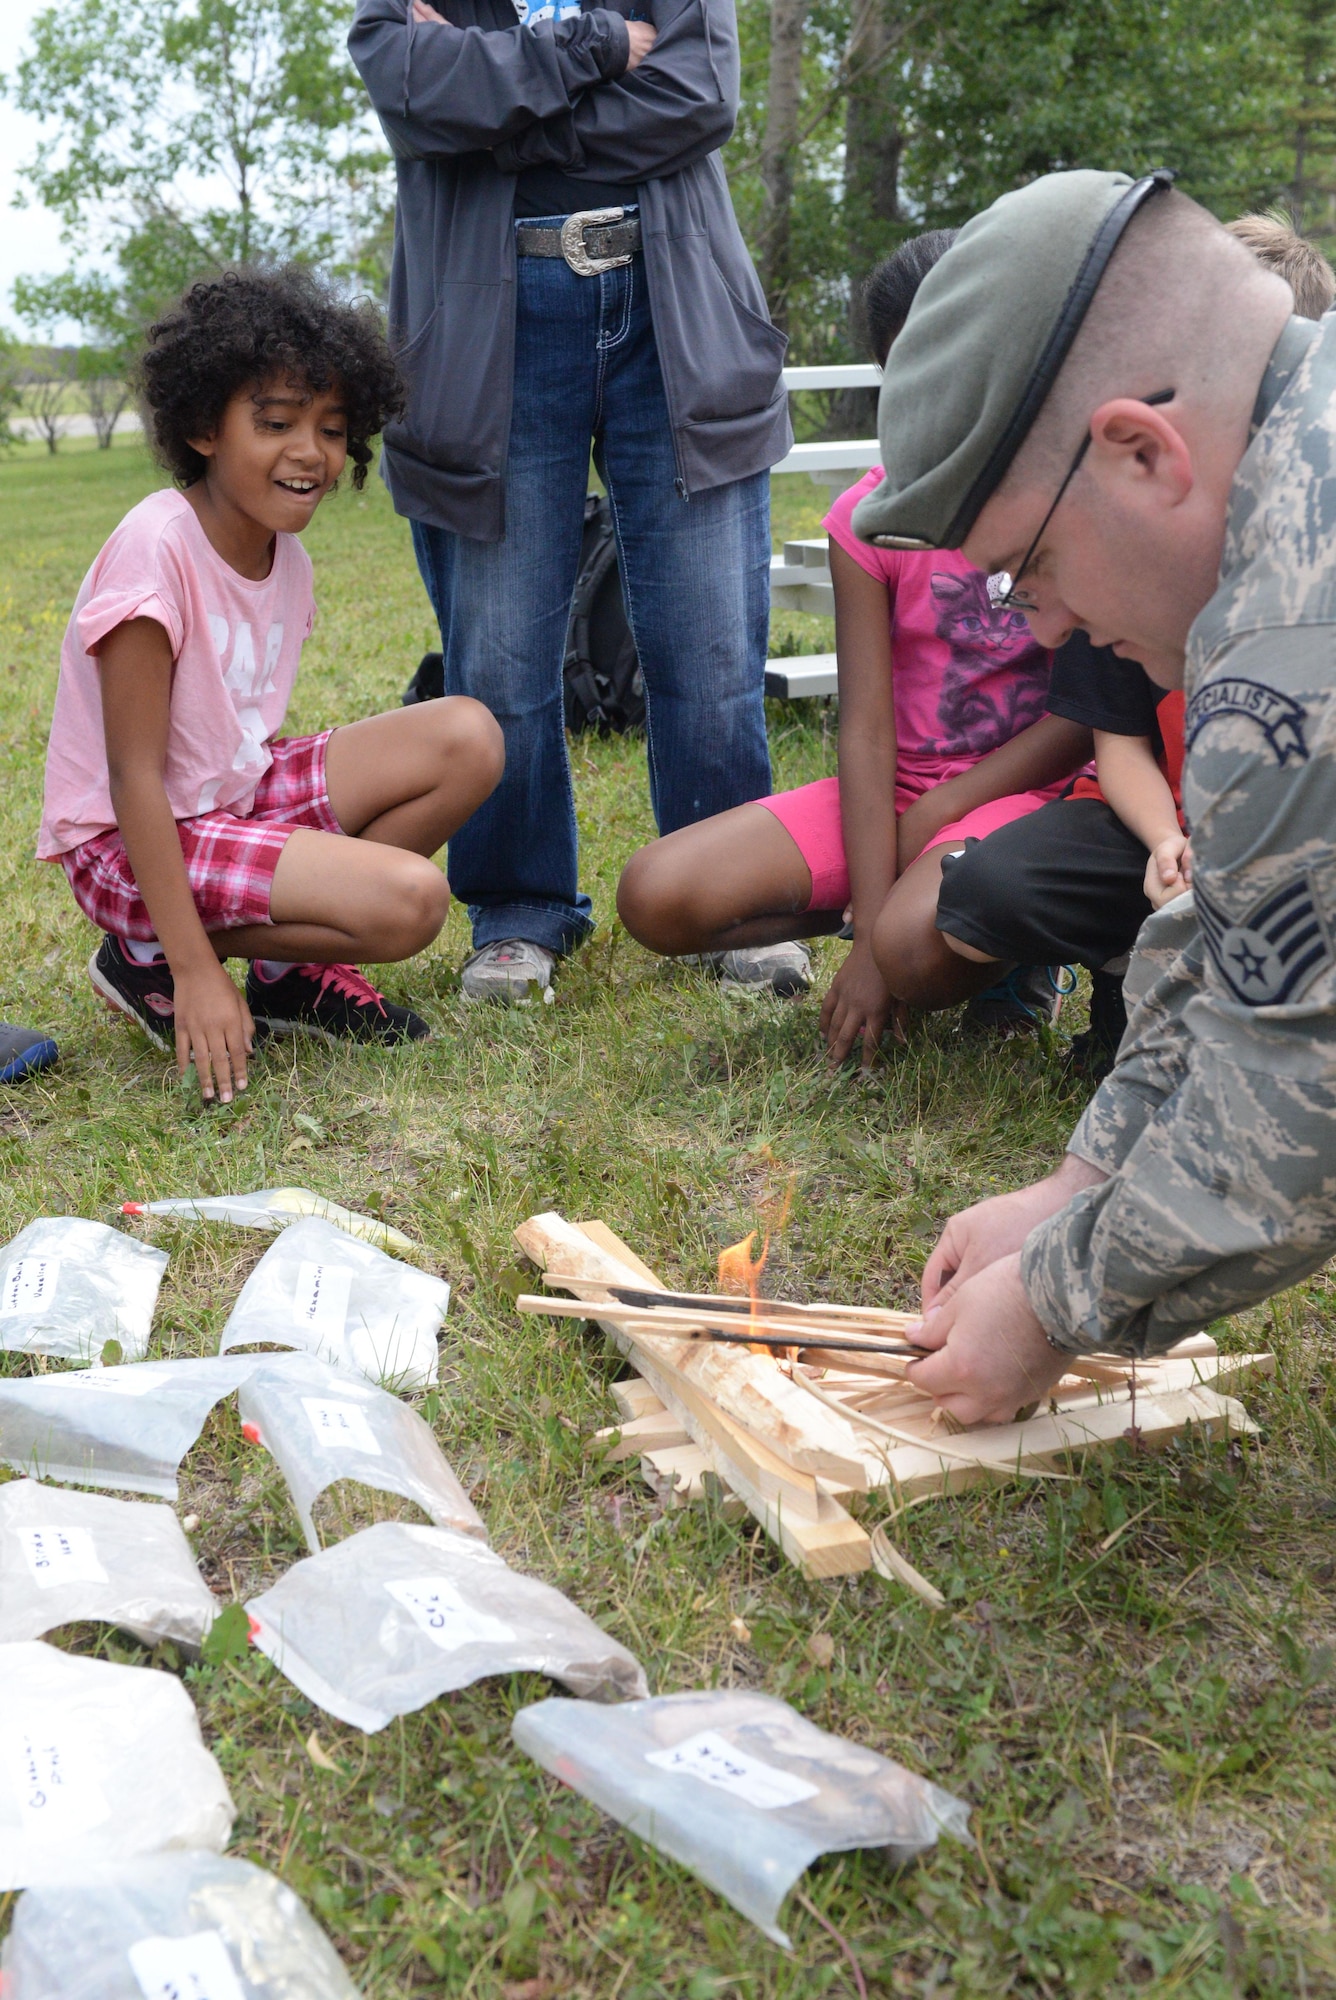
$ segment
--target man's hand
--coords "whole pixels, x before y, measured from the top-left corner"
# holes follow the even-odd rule
[[[1064,1371],[1064,1357],[1050,1346],[1022,1284],[1018,1252],[995,1262],[985,1272],[961,1284],[949,1300],[930,1313],[913,1336],[916,1343],[936,1350],[929,1360],[909,1364],[908,1377],[962,1425],[1012,1422],[1021,1408],[1043,1398]]]
[[[630,47],[626,69],[626,73],[633,72],[652,49],[658,37],[658,31],[652,24],[638,20],[628,20],[626,24]]]
[[[982,1201],[951,1218],[925,1267],[921,1289],[925,1315],[946,1302],[967,1282],[996,1261],[1018,1253],[1032,1230],[1067,1204],[1074,1194],[1107,1178],[1106,1174],[1070,1153],[1055,1173],[1028,1187]]]
[[[183,1077],[193,1059],[204,1101],[213,1101],[216,1083],[221,1103],[231,1103],[234,1089],[244,1091],[247,1087],[247,1060],[254,1048],[254,1023],[246,1002],[221,963],[174,974],[176,1047],[178,1074]]]
[[[858,1038],[862,1037],[862,1070],[869,1071],[888,1024],[898,1041],[904,1042],[907,1010],[892,997],[877,967],[867,941],[855,938],[852,948],[832,980],[821,1009],[820,1028],[826,1041],[832,1070],[845,1062]]]
[[[412,10],[412,18],[418,23],[433,23],[443,25],[447,24],[445,18],[430,5],[427,0],[413,0]]]
[[[1191,887],[1191,852],[1188,837],[1180,832],[1158,842],[1150,853],[1144,877],[1144,892],[1156,911]]]

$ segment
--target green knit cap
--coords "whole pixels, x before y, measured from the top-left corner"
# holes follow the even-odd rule
[[[1123,173],[1077,170],[1047,175],[1002,197],[967,224],[921,285],[904,328],[892,346],[880,391],[878,425],[885,480],[854,509],[853,526],[859,538],[885,547],[958,549],[1028,435],[1067,356],[1124,229],[1148,198],[1172,185],[1173,175],[1164,169],[1135,181]]]

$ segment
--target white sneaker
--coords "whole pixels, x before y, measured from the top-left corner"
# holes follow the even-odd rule
[[[719,972],[722,991],[755,993],[767,990],[778,997],[791,998],[805,994],[811,986],[811,960],[809,948],[801,942],[793,941],[766,946],[738,949],[710,955]]]
[[[466,1002],[495,1001],[518,1006],[527,1005],[536,994],[549,1004],[556,998],[551,983],[556,954],[531,941],[515,938],[495,942],[472,953],[461,970],[461,993]]]

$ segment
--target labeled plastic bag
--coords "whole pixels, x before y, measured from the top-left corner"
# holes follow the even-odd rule
[[[4,2000],[180,2000],[357,2000],[356,1992],[335,1951],[295,1894],[275,1877],[245,1861],[204,1852],[160,1855],[80,1873],[79,1879],[31,1888],[19,1899],[0,1961]]]
[[[149,1645],[168,1639],[195,1651],[222,1607],[202,1579],[176,1517],[167,1506],[67,1491],[26,1479],[0,1485],[0,1643],[37,1638],[69,1622],[93,1620],[122,1627]]]
[[[229,1836],[235,1812],[219,1767],[203,1745],[193,1704],[181,1684],[167,1673],[76,1657],[34,1640],[0,1646],[0,1890],[23,1888],[40,1881],[78,1879],[86,1866],[177,1848],[222,1850]]]
[[[897,1864],[934,1845],[940,1832],[968,1840],[968,1806],[937,1786],[878,1754],[816,1727],[779,1699],[746,1690],[678,1693],[606,1709],[555,1697],[519,1711],[512,1726],[513,1740],[537,1762],[647,1842],[696,1873],[774,1941],[788,1948],[790,1940],[778,1924],[779,1907],[795,1881],[820,1853],[863,1847],[883,1848]]]
[[[637,1661],[555,1588],[511,1569],[482,1542],[449,1530],[383,1522],[299,1562],[249,1605],[252,1642],[307,1696],[328,1712],[370,1734],[432,1700],[489,1675],[528,1671],[548,1674],[582,1696],[614,1700],[646,1692],[646,1681]]]
[[[312,1218],[292,1223],[265,1254],[245,1284],[223,1331],[220,1353],[260,1342],[316,1353],[336,1367],[392,1388],[431,1387],[438,1377],[437,1335],[449,1301],[449,1286],[352,1237],[329,1222]]]
[[[0,1253],[0,1350],[15,1350],[86,1362],[97,1361],[108,1341],[118,1342],[124,1359],[139,1360],[146,1352],[159,1285],[169,1257],[103,1224],[76,1217],[41,1218],[27,1226]]]
[[[320,1549],[312,1514],[314,1502],[327,1487],[345,1479],[414,1500],[439,1525],[486,1540],[486,1528],[453,1473],[428,1425],[416,1412],[387,1392],[329,1367],[315,1356],[262,1357],[239,1394],[239,1410],[248,1435],[268,1449],[282,1470],[311,1551]]]
[[[128,1202],[122,1205],[122,1213],[136,1218],[151,1215],[226,1222],[239,1226],[277,1230],[303,1217],[315,1216],[332,1222],[350,1234],[387,1247],[411,1252],[418,1247],[405,1234],[376,1218],[352,1210],[302,1187],[263,1190],[241,1195],[188,1197],[147,1202]]]
[[[265,1357],[243,1354],[235,1357],[149,1362],[0,1381],[0,1461],[38,1478],[177,1498],[177,1473],[182,1458],[198,1437],[211,1408],[244,1380]]]

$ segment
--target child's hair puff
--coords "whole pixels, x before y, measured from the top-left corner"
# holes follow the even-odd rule
[[[159,459],[183,488],[203,477],[207,462],[188,441],[215,434],[228,401],[245,389],[286,375],[319,394],[336,386],[344,399],[353,485],[363,487],[373,440],[405,406],[405,385],[384,336],[379,310],[370,299],[346,300],[308,268],[291,264],[274,267],[242,266],[197,282],[150,329],[138,373],[148,429]]]

